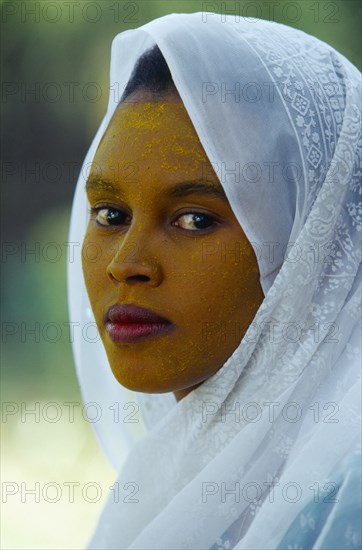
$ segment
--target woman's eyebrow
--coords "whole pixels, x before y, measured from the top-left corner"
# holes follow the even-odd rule
[[[218,187],[211,183],[207,183],[204,181],[196,180],[194,181],[181,182],[166,190],[167,195],[171,197],[182,197],[193,194],[199,194],[210,195],[222,200],[227,201],[226,195],[223,189]],[[122,195],[121,189],[110,181],[104,180],[98,177],[88,179],[85,186],[86,192],[101,190],[113,192],[118,195]]]
[[[198,180],[194,181],[180,183],[173,187],[169,189],[168,194],[173,197],[179,197],[188,195],[193,194],[205,194],[212,195],[220,199],[227,201],[227,198],[223,189],[215,186],[215,185]]]
[[[89,177],[87,180],[85,187],[86,192],[103,190],[104,191],[110,191],[118,194],[122,194],[119,188],[110,181],[104,180],[102,178],[98,177]]]

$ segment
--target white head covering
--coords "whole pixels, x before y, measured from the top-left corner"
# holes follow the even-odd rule
[[[88,548],[110,549],[323,548],[357,548],[360,542],[354,519],[356,493],[350,490],[360,449],[361,213],[361,92],[359,71],[333,48],[304,33],[276,23],[202,12],[190,14],[171,14],[117,35],[112,44],[109,106],[83,165],[88,167],[140,55],[157,43],[165,58],[175,84],[201,142],[218,175],[233,211],[256,252],[265,299],[238,348],[217,373],[177,403],[173,394],[148,395],[126,390],[115,380],[99,337],[95,343],[88,327],[96,326],[88,301],[81,268],[80,246],[87,226],[87,203],[84,187],[88,171],[84,167],[77,185],[72,212],[69,241],[75,244],[75,256],[68,269],[70,321],[81,325],[73,344],[78,377],[85,403],[96,402],[102,417],[93,424],[103,448],[119,474],[120,499],[112,490]],[[137,433],[127,430],[136,426],[114,416],[115,402],[124,416],[140,406],[145,427]]]

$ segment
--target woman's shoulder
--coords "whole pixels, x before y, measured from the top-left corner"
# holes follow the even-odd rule
[[[291,549],[300,550],[319,548],[326,550],[351,549],[362,549],[362,533],[361,478],[362,456],[360,452],[346,455],[329,478],[334,481],[325,484],[325,493],[316,495],[303,509],[297,516],[285,534],[278,548],[285,550]]]

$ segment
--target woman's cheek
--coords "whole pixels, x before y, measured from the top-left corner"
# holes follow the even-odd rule
[[[82,267],[85,281],[90,300],[92,300],[94,293],[94,281],[97,280],[99,281],[103,267],[104,259],[104,252],[100,243],[94,238],[89,230],[88,230],[85,236],[82,246]]]

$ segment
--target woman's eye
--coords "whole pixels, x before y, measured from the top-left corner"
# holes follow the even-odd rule
[[[195,231],[199,230],[206,229],[214,225],[215,225],[215,219],[211,216],[206,214],[200,213],[188,213],[180,216],[177,220],[177,225],[181,226],[184,229]]]
[[[100,207],[96,208],[91,208],[90,211],[91,213],[95,214],[96,220],[99,225],[106,226],[115,226],[124,224],[127,217],[126,213],[120,210],[113,208]]]
[[[110,207],[98,207],[96,208],[90,208],[90,213],[95,216],[96,221],[98,225],[106,227],[109,226],[119,226],[129,222],[129,217],[124,211]],[[189,213],[180,215],[174,224],[183,229],[194,231],[198,231],[212,227],[216,224],[215,218],[209,215],[199,212],[194,213]]]

